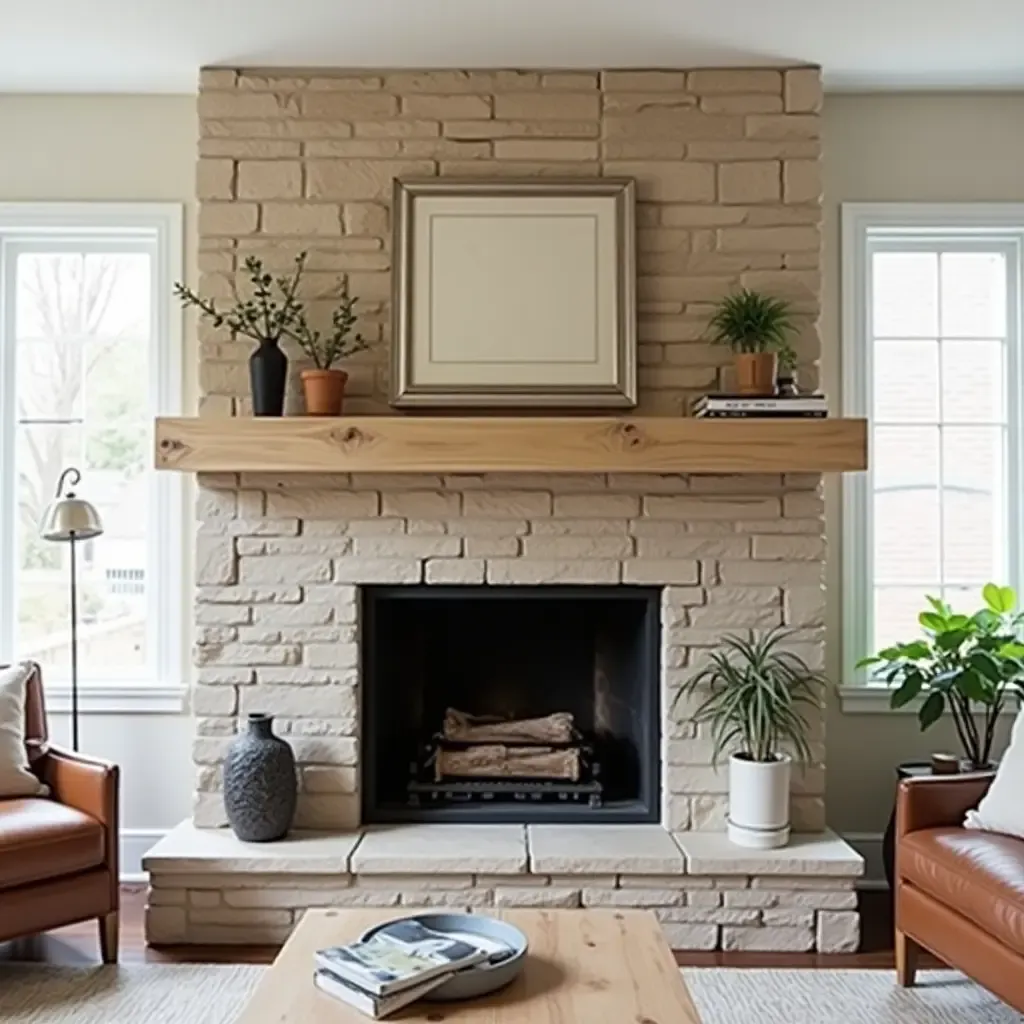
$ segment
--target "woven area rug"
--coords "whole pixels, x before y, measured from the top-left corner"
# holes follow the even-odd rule
[[[893,973],[879,971],[690,969],[683,971],[706,1024],[980,1024],[1020,1024],[1023,1018],[977,986],[952,972],[922,972],[920,986],[906,993],[896,987]],[[0,965],[0,1020],[5,1024],[231,1024],[265,968],[254,966],[141,965],[94,968]]]

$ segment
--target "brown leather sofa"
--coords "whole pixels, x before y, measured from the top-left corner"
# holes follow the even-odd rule
[[[48,744],[41,674],[37,665],[28,685],[26,712],[26,736],[31,768],[50,789],[50,798],[17,798],[0,800],[0,942],[88,919],[98,918],[101,954],[104,963],[115,963],[118,955],[119,931],[118,805],[119,773],[117,766],[58,749]]]
[[[898,795],[896,861],[896,952],[898,979],[904,987],[913,985],[919,952],[922,947],[986,987],[1019,1012],[1024,1012],[1024,839],[962,828],[966,812],[977,805],[991,783],[992,775],[977,775],[924,777],[901,782]]]

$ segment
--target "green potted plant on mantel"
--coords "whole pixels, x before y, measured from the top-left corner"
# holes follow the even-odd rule
[[[759,635],[752,633],[748,639],[730,634],[722,638],[722,649],[712,652],[707,665],[685,682],[675,700],[674,709],[683,697],[700,699],[691,721],[709,726],[713,764],[717,765],[724,754],[729,753],[729,801],[728,834],[730,841],[740,846],[764,849],[786,846],[790,833],[790,780],[794,755],[803,764],[812,761],[805,710],[820,711],[828,684],[823,674],[813,670],[796,653],[784,647],[794,631],[776,628]]]
[[[780,352],[790,351],[788,340],[794,329],[790,304],[785,300],[771,297],[750,289],[744,289],[721,298],[709,323],[709,337],[712,342],[729,345],[733,349],[737,392],[746,395],[771,395],[775,393]]]
[[[280,346],[286,339],[295,342],[313,362],[314,369],[301,372],[307,415],[339,415],[341,410],[348,373],[333,367],[336,362],[370,346],[360,333],[353,333],[357,318],[354,312],[357,297],[349,296],[345,284],[339,285],[339,302],[332,314],[332,329],[325,333],[311,327],[305,306],[298,296],[308,254],[304,251],[296,255],[292,275],[275,276],[266,271],[262,260],[252,255],[244,259],[244,268],[248,276],[249,295],[241,295],[232,279],[233,306],[222,307],[179,282],[174,284],[174,294],[185,307],[193,307],[217,329],[226,329],[232,340],[243,337],[256,341],[258,346],[250,358],[251,391],[254,416],[282,416],[287,380],[288,358]]]
[[[1024,694],[1024,645],[1021,641],[1024,618],[1017,608],[1017,595],[1012,588],[989,583],[982,590],[984,607],[970,615],[954,612],[948,603],[928,595],[929,608],[917,616],[924,635],[908,642],[889,646],[859,662],[857,668],[869,668],[887,685],[896,687],[889,701],[894,710],[923,697],[917,712],[922,732],[935,724],[948,709],[964,752],[966,767],[974,771],[992,768],[991,755],[999,716],[1010,698]]]

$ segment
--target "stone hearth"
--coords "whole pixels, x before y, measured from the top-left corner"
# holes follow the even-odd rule
[[[344,833],[297,833],[281,843],[262,845],[241,843],[225,830],[199,830],[185,823],[158,844],[144,860],[153,882],[147,914],[147,935],[150,943],[241,944],[282,942],[307,907],[437,907],[479,912],[495,907],[643,907],[656,914],[672,948],[841,952],[856,951],[860,933],[855,882],[863,867],[860,857],[833,834],[795,835],[789,847],[773,851],[742,850],[715,833],[672,834],[654,825],[414,825],[383,827]]]

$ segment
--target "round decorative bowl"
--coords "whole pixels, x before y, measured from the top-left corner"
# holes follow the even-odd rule
[[[505,922],[482,915],[458,913],[436,913],[411,916],[400,920],[412,920],[442,934],[451,933],[453,938],[467,938],[471,941],[474,936],[499,943],[513,950],[513,954],[495,962],[484,961],[455,973],[449,980],[423,997],[424,1001],[454,1001],[479,997],[493,992],[511,983],[519,974],[524,966],[528,947],[527,938],[519,929]],[[390,922],[384,922],[364,932],[360,939],[366,940]]]

